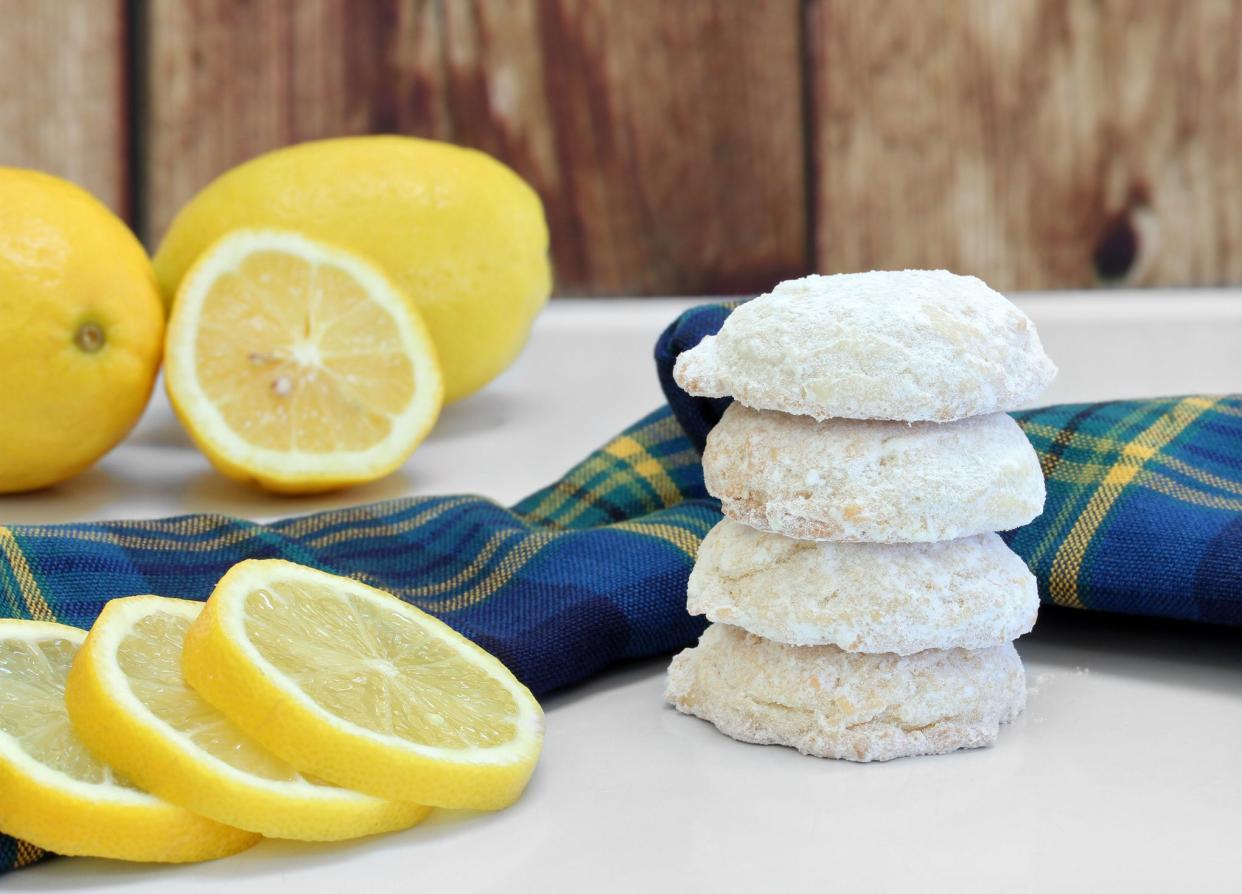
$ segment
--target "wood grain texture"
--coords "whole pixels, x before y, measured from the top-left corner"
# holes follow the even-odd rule
[[[471,0],[348,2],[344,0],[148,0],[147,160],[148,242],[156,240],[181,204],[219,172],[260,152],[296,141],[340,134],[395,132],[435,137],[485,149],[515,167],[545,198],[560,293],[707,293],[755,291],[806,268],[807,251],[798,0],[757,3],[705,3],[694,0]]]
[[[696,0],[515,2],[446,3],[448,105],[453,111],[453,138],[494,152],[529,177],[547,201],[561,291],[616,293],[706,293],[763,290],[779,279],[802,272],[807,262],[800,55],[800,10],[797,1],[704,3]]]
[[[1000,289],[1029,289],[1080,286],[1115,280],[1142,285],[1242,282],[1242,4],[1228,0],[964,0],[952,3],[891,0],[879,16],[874,5],[853,0],[809,0],[807,22],[811,67],[816,261],[823,271],[912,266],[945,267],[981,276]]]
[[[147,243],[155,244],[180,206],[220,173],[256,155],[294,142],[325,137],[412,129],[413,120],[430,120],[416,97],[403,92],[412,82],[392,75],[407,57],[401,50],[421,47],[430,58],[438,41],[430,3],[352,2],[348,0],[148,0],[144,96],[146,231]]]
[[[124,53],[126,35],[121,0],[4,0],[0,29],[0,165],[36,168],[69,179],[85,188],[123,217],[129,210],[127,121]]]

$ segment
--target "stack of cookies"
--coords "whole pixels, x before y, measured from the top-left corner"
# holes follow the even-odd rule
[[[867,761],[990,745],[1025,705],[1025,675],[1012,641],[1033,628],[1038,604],[1036,581],[995,532],[1026,525],[1042,511],[1045,492],[1038,457],[1016,422],[1006,414],[1042,392],[1056,373],[1028,317],[980,280],[936,270],[812,276],[787,282],[733,312],[720,331],[679,357],[674,376],[690,395],[735,398],[708,440],[703,458],[706,487],[721,502],[725,517],[703,540],[688,586],[688,608],[713,622],[697,645],[673,659],[666,698],[682,712],[698,715],[740,741],[792,746],[809,755]]]

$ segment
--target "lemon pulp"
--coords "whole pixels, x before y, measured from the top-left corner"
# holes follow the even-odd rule
[[[156,596],[134,596],[111,601],[93,627],[69,674],[65,698],[78,736],[101,757],[132,776],[136,783],[170,802],[217,821],[271,837],[305,840],[339,840],[407,828],[427,817],[429,807],[375,798],[327,784],[302,774],[260,745],[186,684],[182,664],[186,636],[202,609],[202,603]]]
[[[6,734],[34,761],[80,782],[96,785],[113,785],[137,791],[128,781],[92,755],[74,733],[65,705],[64,694],[66,677],[80,644],[58,636],[39,639],[0,639],[0,731]]]
[[[67,707],[67,688],[80,658],[85,631],[51,623],[0,619],[0,793],[0,830],[50,852],[152,862],[189,862],[216,858],[244,850],[258,841],[261,836],[209,820],[144,792],[97,757],[81,739]]]
[[[300,778],[297,772],[258,745],[184,683],[180,666],[182,644],[192,619],[161,612],[149,614],[137,621],[118,646],[117,660],[136,698],[158,718],[189,739],[203,751],[231,766],[248,774],[272,780],[294,781]]]
[[[393,596],[354,580],[281,560],[246,560],[233,567],[221,580],[186,636],[182,668],[189,684],[260,743],[298,769],[335,784],[383,798],[451,808],[499,809],[517,800],[532,775],[542,747],[544,717],[536,699],[499,660],[440,621]]]
[[[219,277],[205,296],[196,346],[204,392],[219,409],[228,425],[252,443],[270,449],[314,452],[357,451],[388,438],[393,428],[391,417],[409,403],[416,387],[414,369],[405,352],[393,314],[368,298],[361,286],[338,267],[266,250],[247,257],[236,270]],[[278,286],[290,300],[273,300],[272,290]]]
[[[240,230],[230,234],[206,252],[184,280],[168,327],[166,381],[173,406],[196,442],[221,471],[280,491],[308,492],[376,479],[398,467],[432,429],[443,399],[443,382],[431,337],[413,305],[366,259],[289,232]]]
[[[338,598],[325,587],[285,580],[254,591],[246,600],[245,624],[248,637],[260,654],[287,676],[325,711],[367,730],[390,735],[415,744],[444,748],[492,747],[513,740],[518,716],[517,702],[503,686],[483,670],[461,660],[460,654],[407,616],[352,597]]]

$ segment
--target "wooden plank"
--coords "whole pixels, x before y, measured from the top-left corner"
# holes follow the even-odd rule
[[[880,16],[873,5],[845,0],[809,0],[808,25],[811,71],[816,260],[822,270],[939,266],[976,274],[1005,290],[1068,287],[1118,281],[1142,285],[1201,284],[1242,281],[1242,34],[1242,4],[1228,0],[1100,0],[974,0],[952,3],[891,0]]]
[[[392,104],[418,109],[388,77],[394,47],[408,41],[417,47],[419,32],[431,24],[431,4],[353,3],[348,0],[149,0],[147,7],[146,82],[144,89],[147,241],[155,244],[180,206],[209,181],[231,167],[266,151],[307,139],[401,129],[404,122],[391,115]]]
[[[70,179],[87,189],[124,217],[128,210],[126,94],[124,57],[126,36],[122,0],[5,0],[0,31],[0,157],[0,165],[35,168]]]
[[[561,290],[625,293],[707,293],[764,290],[778,279],[801,272],[806,264],[805,191],[800,74],[800,10],[796,2],[704,3],[693,0],[598,0],[587,2],[447,4],[449,92],[457,136],[512,160],[535,184],[548,203]]]
[[[751,291],[803,270],[806,264],[806,214],[800,74],[800,9],[798,1],[708,4],[692,0],[444,0],[437,2],[313,0],[246,3],[239,0],[150,0],[147,170],[149,235],[160,235],[178,206],[213,176],[256,153],[295,141],[345,133],[396,132],[436,137],[482,148],[511,164],[537,187],[547,206],[560,293],[678,293]]]

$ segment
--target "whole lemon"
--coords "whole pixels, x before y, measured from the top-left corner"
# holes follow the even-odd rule
[[[143,413],[160,363],[164,316],[157,283],[147,254],[125,224],[87,192],[59,178],[28,170],[0,167],[0,433],[0,493],[34,489],[61,481],[86,468],[120,441]]]
[[[284,228],[349,249],[374,261],[417,306],[429,328],[443,368],[446,401],[460,399],[488,383],[515,359],[528,337],[533,320],[549,296],[551,285],[547,227],[540,198],[515,172],[484,153],[440,142],[400,136],[369,136],[309,142],[270,152],[230,170],[205,187],[176,215],[153,261],[165,297],[169,302],[193,261],[222,235],[235,228]]]

